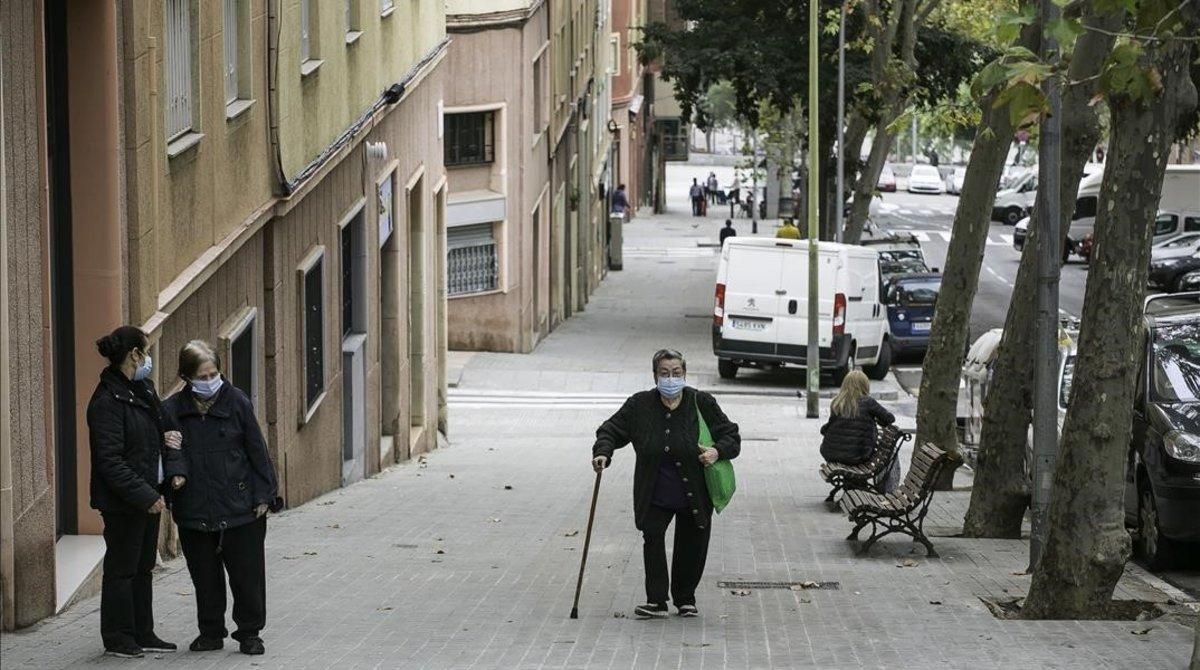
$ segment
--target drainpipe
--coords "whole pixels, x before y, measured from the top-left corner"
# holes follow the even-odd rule
[[[15,626],[15,575],[13,499],[10,414],[9,401],[9,354],[6,346],[0,348],[0,539],[0,611],[2,615],[0,626],[5,630],[13,630]],[[9,331],[8,318],[7,263],[7,235],[0,242],[0,339]],[[6,173],[3,125],[3,87],[0,85],[0,221],[7,221],[5,177]],[[0,82],[3,82],[3,62],[0,60]]]
[[[273,170],[279,195],[286,197],[292,193],[292,187],[283,168],[281,151],[279,109],[279,89],[278,85],[279,65],[280,0],[268,0],[267,7],[268,12],[267,21],[268,68],[267,79],[268,90],[267,101],[267,111],[269,127],[269,140]]]

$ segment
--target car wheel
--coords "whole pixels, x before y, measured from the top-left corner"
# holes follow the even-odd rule
[[[875,364],[865,367],[864,370],[869,379],[878,381],[885,378],[890,368],[890,364],[892,355],[890,342],[885,338],[881,344],[878,358]]]
[[[1172,552],[1171,541],[1162,535],[1159,526],[1159,518],[1153,492],[1149,484],[1144,478],[1140,478],[1138,489],[1139,496],[1136,552],[1148,568],[1153,570],[1163,568],[1169,563]]]
[[[721,379],[735,379],[739,366],[734,361],[726,359],[718,359],[718,372]]]
[[[1024,211],[1017,207],[1010,207],[1004,211],[1004,222],[1006,225],[1015,226],[1024,216]]]
[[[1172,280],[1170,287],[1170,293],[1177,293],[1182,292],[1184,288],[1183,284],[1186,273],[1183,273]]]
[[[856,347],[852,345],[846,361],[845,365],[833,369],[831,382],[835,386],[840,387],[843,381],[855,364],[855,359],[857,354]]]

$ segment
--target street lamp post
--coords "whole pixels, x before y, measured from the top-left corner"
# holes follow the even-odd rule
[[[1042,120],[1040,144],[1043,149],[1037,213],[1037,307],[1035,329],[1035,376],[1033,414],[1033,445],[1031,518],[1030,571],[1036,566],[1046,542],[1047,520],[1058,448],[1058,400],[1057,395],[1059,282],[1061,270],[1060,233],[1060,174],[1062,131],[1061,124],[1061,84],[1055,76],[1046,79],[1046,92],[1050,109]],[[1043,25],[1051,25],[1061,12],[1055,2],[1042,3]],[[1043,39],[1044,53],[1047,60],[1057,57],[1058,45],[1049,30]]]
[[[819,392],[820,370],[819,356],[818,253],[819,183],[820,163],[817,151],[819,146],[818,105],[818,1],[809,0],[809,55],[808,74],[809,80],[808,103],[808,207],[808,298],[807,302],[808,340],[806,361],[807,373],[806,416],[810,418],[819,418]]]
[[[758,143],[758,135],[757,128],[753,129],[752,142],[751,172],[752,180],[752,187],[750,195],[750,199],[752,222],[752,234],[758,235],[758,213],[757,190]]]
[[[846,5],[844,1],[841,6],[839,36],[838,65],[838,90],[837,145],[838,149],[837,158],[835,217],[836,225],[835,238],[838,243],[843,242],[844,216],[845,129],[845,37]]]

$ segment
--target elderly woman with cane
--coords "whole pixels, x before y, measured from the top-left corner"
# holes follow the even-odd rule
[[[706,468],[721,460],[735,459],[741,450],[738,426],[727,418],[712,395],[686,386],[686,361],[681,353],[666,349],[656,352],[651,360],[656,388],[634,394],[596,432],[592,465],[598,473],[610,464],[614,451],[632,442],[636,456],[633,487],[635,526],[642,532],[647,602],[634,608],[639,618],[659,618],[668,616],[668,591],[682,617],[698,617],[695,592],[702,576],[706,560],[714,506],[706,481]],[[674,550],[670,574],[667,567],[665,537],[670,522],[675,521]],[[701,443],[703,434],[711,432],[711,447]]]

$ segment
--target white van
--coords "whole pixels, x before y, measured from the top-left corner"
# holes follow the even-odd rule
[[[787,364],[805,366],[807,361],[808,325],[808,240],[795,240],[731,237],[722,249],[718,270],[713,325],[713,350],[718,359],[718,370],[722,379],[734,378],[739,367],[772,368]],[[819,340],[821,369],[832,372],[837,384],[857,364],[873,379],[883,379],[890,367],[891,351],[887,336],[886,311],[880,303],[878,257],[876,250],[855,245],[819,242]]]
[[[1031,211],[1035,203],[1038,180],[1038,173],[1034,170],[1027,173],[1016,181],[1010,188],[1001,190],[997,193],[992,210],[992,220],[1000,221],[1009,225],[1015,225]]]

